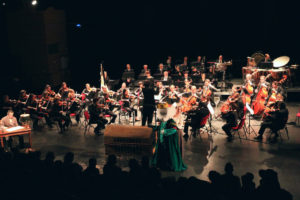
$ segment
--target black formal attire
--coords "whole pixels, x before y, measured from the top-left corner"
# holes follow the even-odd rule
[[[172,82],[172,77],[171,76],[165,77],[164,76],[161,78],[161,82],[162,81],[164,85],[170,85]]]
[[[69,91],[68,90],[64,90],[64,88],[60,88],[58,92],[61,96],[61,97],[63,100],[67,98],[68,98]]]
[[[105,125],[108,121],[105,119],[101,117],[100,118],[101,111],[97,106],[97,105],[93,103],[94,104],[91,104],[88,108],[88,109],[90,116],[89,124],[97,124],[97,126],[94,130],[95,134],[99,134],[100,129],[104,129],[105,127]]]
[[[144,96],[142,112],[142,126],[146,126],[146,120],[149,127],[152,123],[153,115],[153,113],[155,109],[155,103],[154,96],[155,92],[154,89],[150,88],[143,88],[143,91],[142,89]]]
[[[54,103],[51,109],[50,116],[52,120],[53,121],[57,121],[61,130],[61,132],[63,132],[66,126],[67,127],[68,127],[71,121],[69,116],[65,115],[64,115],[59,111],[63,111],[62,106],[61,107],[58,103]],[[64,124],[63,122],[64,120]]]
[[[238,115],[236,111],[230,111],[222,116],[226,120],[226,124],[223,125],[222,128],[224,131],[228,136],[232,136],[231,131],[233,127],[237,126],[237,123]]]
[[[284,128],[285,124],[287,123],[289,112],[287,109],[281,109],[279,110],[274,112],[263,121],[259,130],[259,136],[261,136],[263,135],[266,128],[270,128],[272,131],[276,136],[278,135],[277,131]]]
[[[194,111],[190,111],[188,114],[188,120],[185,122],[184,129],[185,134],[188,134],[188,129],[190,125],[192,127],[192,131],[195,132],[196,130],[200,125],[201,120],[209,114],[209,111],[207,107],[203,107]]]
[[[110,120],[109,124],[114,123],[117,117],[117,115],[116,114],[112,112],[111,107],[113,110],[113,107],[109,101],[108,96],[109,95],[104,93],[103,96],[103,98],[102,96],[99,103],[104,105],[108,105],[108,110],[107,108],[103,108],[102,111],[102,113],[106,115],[110,115],[111,116],[111,120]]]

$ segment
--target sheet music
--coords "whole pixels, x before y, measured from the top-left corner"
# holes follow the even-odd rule
[[[10,132],[20,130],[25,128],[21,126],[17,126],[15,127],[14,127],[6,129],[7,132]]]

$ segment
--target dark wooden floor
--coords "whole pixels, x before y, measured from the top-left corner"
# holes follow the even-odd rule
[[[293,125],[288,125],[290,140],[283,134],[283,141],[273,144],[266,143],[266,138],[270,133],[265,134],[264,143],[244,139],[240,140],[236,134],[234,141],[228,142],[225,136],[221,130],[222,121],[213,121],[213,125],[219,133],[209,136],[205,133],[195,138],[191,138],[184,143],[184,162],[188,165],[188,169],[182,173],[166,172],[162,172],[164,176],[194,176],[201,179],[208,180],[207,175],[210,170],[216,170],[222,173],[225,163],[229,161],[234,165],[234,173],[240,176],[248,172],[255,174],[255,183],[259,184],[258,170],[270,168],[277,170],[281,186],[289,191],[294,195],[294,199],[300,199],[300,192],[299,188],[300,182],[300,128]],[[73,126],[64,134],[58,134],[58,130],[54,128],[50,131],[46,126],[40,131],[33,132],[33,149],[41,151],[43,156],[49,151],[53,151],[56,155],[56,159],[62,159],[65,153],[71,151],[75,153],[75,159],[85,168],[89,158],[93,157],[97,158],[99,167],[101,169],[106,160],[104,143],[103,142],[103,136],[95,136],[92,129],[86,136],[83,135],[84,129],[79,126]],[[288,103],[290,114],[289,122],[295,121],[296,113],[300,107],[300,103]],[[126,170],[128,165],[126,163],[131,156],[127,155],[118,157],[119,165]],[[260,122],[251,119],[251,124],[257,132]],[[252,140],[254,135],[249,136]]]

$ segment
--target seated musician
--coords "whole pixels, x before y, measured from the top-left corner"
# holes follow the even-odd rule
[[[187,119],[184,126],[184,137],[187,138],[189,137],[188,133],[188,129],[190,125],[192,128],[193,135],[195,136],[196,130],[200,125],[201,120],[208,115],[209,115],[209,111],[207,107],[207,103],[201,102],[200,101],[196,110],[192,110],[188,112],[187,117]]]
[[[145,64],[144,66],[143,64],[143,69],[141,71],[140,75],[143,76],[147,76],[146,73],[146,72],[150,72],[150,69],[149,69],[147,64]]]
[[[68,98],[69,88],[67,86],[66,82],[63,82],[61,86],[61,87],[58,92],[60,95],[63,101],[64,100]]]
[[[127,90],[127,86],[125,82],[123,82],[120,89],[117,90],[117,99],[120,100],[122,98],[123,92],[126,88]]]
[[[182,76],[182,81],[185,81],[183,82],[188,81],[190,83],[192,83],[192,81],[191,77],[189,77],[188,71],[185,71],[184,74],[183,78]]]
[[[163,64],[161,62],[158,67],[157,74],[163,75],[165,70],[166,70]]]
[[[200,73],[196,67],[194,66],[191,67],[192,70],[191,75],[194,76],[199,76],[200,74]]]
[[[27,107],[29,110],[30,118],[32,119],[33,123],[33,128],[35,131],[38,127],[38,122],[40,117],[45,117],[47,124],[51,129],[52,125],[48,116],[44,114],[41,108],[41,100],[37,99],[36,95],[31,95],[29,98],[28,102]]]
[[[126,64],[126,68],[124,72],[134,72],[134,70],[132,69],[130,64]]]
[[[21,90],[20,92],[18,101],[16,105],[16,110],[15,108],[16,113],[15,114],[17,119],[19,119],[20,115],[20,114],[24,113],[27,109],[27,107],[26,109],[28,101],[30,94],[29,96],[26,92],[26,90]]]
[[[249,106],[251,102],[251,96],[253,95],[253,91],[252,76],[251,74],[247,74],[245,78],[245,81],[242,87],[242,91],[243,101],[245,105],[247,102]]]
[[[184,83],[184,87],[180,89],[181,94],[182,93],[190,93],[191,92],[191,88],[190,83],[188,80],[185,80]],[[187,94],[189,95],[191,94]]]
[[[176,80],[173,81],[178,81],[182,80],[183,74],[180,69],[180,67],[181,66],[177,65],[176,64],[175,69],[173,73],[176,77]]]
[[[166,61],[166,64],[170,70],[172,67],[172,57],[170,56],[169,55]]]
[[[232,91],[232,95],[228,97],[227,101],[224,103],[221,109],[222,114],[222,118],[226,120],[226,124],[222,126],[222,128],[227,135],[229,139],[232,137],[231,131],[233,127],[237,126],[238,122],[238,119],[241,119],[244,115],[244,107],[242,101],[240,97],[240,92],[241,88],[233,86]]]
[[[161,79],[165,86],[166,85],[170,85],[172,82],[172,80],[171,75],[170,77],[168,71],[164,71],[163,74],[163,75],[162,79]]]
[[[202,84],[203,86],[206,79],[206,74],[205,73],[201,73],[201,77],[199,81],[200,84],[201,82],[201,86]]]
[[[175,86],[173,85],[170,86],[170,92],[169,90],[168,96],[166,100],[167,100],[168,104],[178,103],[179,101],[179,97],[175,89]]]
[[[270,128],[271,130],[275,135],[275,136],[273,139],[275,142],[278,136],[278,132],[279,130],[284,128],[285,124],[287,123],[289,112],[287,108],[286,109],[286,105],[284,102],[280,102],[277,109],[275,107],[273,111],[269,113],[269,117],[268,115],[261,124],[261,126],[258,133],[259,135],[254,139],[261,140],[263,139],[263,135],[266,128]]]
[[[132,121],[132,113],[133,111],[135,115],[135,121],[138,121],[137,114],[137,110],[135,108],[131,107],[131,103],[132,99],[131,99],[129,94],[129,90],[125,89],[126,90],[123,90],[122,98],[123,108],[124,109],[129,113],[129,120]]]
[[[154,78],[151,76],[150,71],[147,71],[146,74],[146,79],[145,80],[150,82],[150,87],[153,87],[154,85]]]
[[[14,113],[13,110],[8,110],[7,113],[7,115],[1,119],[0,124],[0,126],[4,128],[5,129],[18,126],[18,123],[16,117],[14,117]],[[20,135],[18,136],[19,140],[19,144],[20,148],[24,148],[24,139],[22,135]],[[8,139],[8,144],[6,144],[6,146],[11,148],[12,142],[12,137],[10,137],[5,139]]]
[[[165,95],[166,97],[168,92],[167,90],[163,85],[161,81],[159,81],[156,83],[156,87],[154,89],[155,94],[158,94],[160,97],[160,99],[165,97]]]
[[[270,87],[268,92],[268,96],[266,100],[266,105],[268,105],[269,101],[274,101],[272,102],[276,101],[277,98],[275,98],[279,95],[285,99],[286,97],[284,89],[281,87],[277,81],[273,81],[271,85],[273,86],[271,87]]]
[[[85,89],[83,89],[82,94],[86,95],[85,96],[85,99],[89,102],[91,102],[93,98],[97,97],[96,96],[96,92],[97,94],[96,88],[91,88],[89,83],[86,83],[85,85]]]
[[[191,96],[193,96],[197,98],[197,103],[199,101],[200,95],[198,92],[197,87],[195,86],[191,86]]]
[[[63,101],[56,97],[53,102],[53,105],[51,106],[49,114],[52,121],[57,121],[60,129],[60,133],[62,133],[66,130],[65,128],[69,126],[70,122],[71,122],[70,117],[65,114],[66,109],[67,105],[66,106],[66,101]]]
[[[43,94],[47,92],[50,97],[54,97],[55,95],[55,93],[52,89],[51,91],[51,87],[48,83],[45,87],[45,88],[42,94]]]
[[[105,115],[110,115],[111,117],[111,119],[109,123],[107,124],[115,123],[117,116],[113,111],[113,109],[116,107],[112,104],[112,100],[109,97],[109,92],[107,88],[108,87],[102,86],[102,93],[99,102],[100,105],[102,105],[101,109],[103,110],[101,112]]]
[[[188,70],[189,65],[188,61],[188,57],[186,55],[183,59],[183,63],[181,64],[180,65],[180,70],[184,71]]]
[[[69,100],[67,114],[68,115],[70,116],[70,114],[75,114],[75,118],[78,125],[79,124],[81,111],[80,100],[77,98],[76,97],[74,92],[69,92]]]
[[[97,125],[94,130],[95,135],[100,135],[100,130],[105,128],[105,124],[108,122],[103,116],[103,112],[102,114],[101,110],[98,105],[98,99],[94,97],[93,102],[88,108],[88,111],[90,115],[89,124],[97,124]]]
[[[142,90],[143,90],[144,86],[143,82],[141,81],[138,82],[139,88],[134,91],[134,94],[137,98],[142,99],[144,98]]]
[[[217,61],[215,62],[219,63],[223,63],[223,56],[221,55],[219,55],[219,57]]]

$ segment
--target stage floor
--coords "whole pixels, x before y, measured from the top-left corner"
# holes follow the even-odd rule
[[[201,139],[198,135],[196,138],[191,137],[188,141],[183,141],[183,147],[184,161],[188,167],[186,171],[179,173],[162,171],[163,176],[183,176],[187,177],[194,176],[204,180],[208,180],[207,176],[210,170],[215,170],[223,174],[224,164],[230,161],[234,167],[234,174],[241,176],[247,172],[254,174],[257,186],[260,178],[258,174],[259,169],[264,169],[271,168],[277,171],[281,186],[291,192],[295,199],[300,199],[300,192],[298,188],[300,184],[300,140],[299,127],[292,125],[288,125],[290,139],[288,140],[284,133],[282,142],[279,138],[278,143],[272,144],[267,143],[266,138],[270,133],[265,133],[263,143],[250,140],[239,139],[237,134],[232,142],[228,142],[221,128],[224,122],[215,120],[212,123],[219,133],[213,134],[209,138],[207,133],[201,134]],[[62,159],[66,152],[74,152],[75,156],[75,161],[81,164],[85,168],[89,158],[94,156],[98,161],[98,165],[101,170],[106,160],[105,150],[103,136],[95,136],[92,129],[85,137],[83,127],[77,126],[71,126],[68,131],[60,135],[55,127],[50,131],[46,126],[40,131],[34,131],[32,135],[33,143],[33,149],[41,151],[43,158],[47,151],[52,151],[56,153],[56,159]],[[297,111],[300,107],[300,103],[289,103],[288,106],[290,114],[289,122],[294,122]],[[127,171],[127,160],[132,157],[128,154],[118,158],[119,165]],[[251,123],[257,133],[260,122],[251,119]],[[251,140],[256,136],[250,135]],[[138,156],[131,156],[134,157],[138,159]]]

